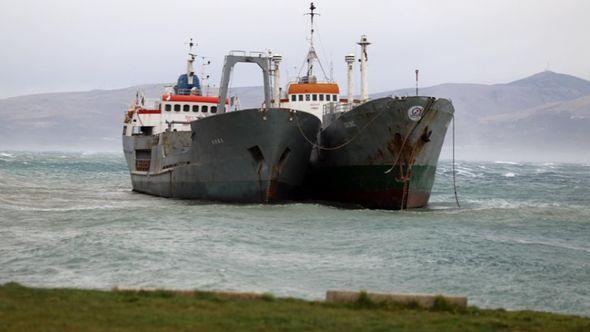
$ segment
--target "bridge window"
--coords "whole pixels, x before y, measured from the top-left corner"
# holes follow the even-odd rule
[[[165,111],[170,112],[172,110],[172,106],[170,104],[166,104],[165,107]]]
[[[216,113],[217,111],[217,106],[211,106],[211,108],[210,112],[212,113]]]
[[[201,109],[203,113],[207,113],[208,111],[208,107],[207,105],[203,105],[201,108]]]
[[[177,104],[175,105],[174,106],[174,110],[175,112],[179,112],[181,109],[181,105]]]
[[[324,94],[320,94],[319,97],[319,101],[324,101]]]
[[[291,101],[296,101],[296,97],[298,96],[294,95],[291,95]]]
[[[190,110],[190,105],[186,104],[184,105],[183,106],[183,111],[185,112],[189,112]]]
[[[192,108],[192,112],[198,112],[199,110],[199,105],[193,105]]]
[[[313,94],[312,96],[312,100],[315,101],[317,101],[317,97],[318,99],[317,94]]]
[[[299,101],[303,101],[303,95],[298,95],[298,99]]]
[[[305,100],[308,101],[310,101],[310,94],[306,94],[305,96]]]

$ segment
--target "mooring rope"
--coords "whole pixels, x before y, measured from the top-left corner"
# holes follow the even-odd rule
[[[296,110],[292,110],[296,121],[297,126],[301,135],[302,135],[304,139],[314,147],[316,147],[321,150],[330,151],[337,150],[346,146],[351,143],[371,124],[384,112],[380,112],[376,115],[369,121],[350,139],[339,145],[332,147],[323,147],[309,139],[303,130],[299,121]]]
[[[458,208],[461,208],[458,197],[456,183],[455,159],[455,122],[454,115],[453,113],[452,120],[452,164],[453,182],[454,194],[456,203]]]
[[[422,120],[423,120],[425,116],[430,110],[435,102],[435,99],[431,99],[424,109],[424,113],[423,113],[421,118],[416,122],[414,124],[408,133],[405,137],[400,148],[399,152],[395,161],[389,169],[384,172],[384,174],[387,174],[391,172],[399,161],[400,157],[409,137],[414,131]]]

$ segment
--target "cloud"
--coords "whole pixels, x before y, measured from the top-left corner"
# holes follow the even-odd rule
[[[307,19],[308,1],[238,1],[208,2],[166,1],[59,1],[26,0],[1,3],[0,8],[0,98],[20,94],[51,91],[86,90],[94,88],[115,88],[150,82],[172,82],[183,69],[186,52],[184,41],[193,36],[199,42],[198,53],[210,58],[213,63],[207,70],[213,77],[213,82],[218,82],[224,54],[233,49],[260,50],[271,49],[284,55],[283,71],[285,78],[296,75],[306,53]],[[333,64],[336,79],[344,83],[344,55],[353,51],[358,53],[356,42],[365,33],[373,43],[370,47],[370,87],[373,92],[411,86],[414,68],[420,68],[424,86],[447,82],[490,82],[507,81],[549,68],[590,79],[590,44],[581,42],[590,25],[585,16],[590,10],[590,2],[585,0],[552,1],[548,0],[457,0],[351,1],[319,0],[316,4],[321,15],[317,20],[318,50],[326,68]],[[256,68],[238,67],[234,86],[250,86],[259,84],[260,78]]]

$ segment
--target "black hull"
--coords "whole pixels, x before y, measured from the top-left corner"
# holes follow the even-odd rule
[[[453,105],[447,100],[428,97],[415,97],[393,98],[388,97],[374,100],[361,105],[348,112],[333,116],[332,121],[321,130],[319,137],[319,145],[326,149],[314,149],[310,171],[307,181],[307,195],[312,199],[380,209],[400,209],[424,207],[428,202],[434,181],[437,164],[447,130],[454,113]],[[408,112],[414,107],[422,107],[422,116],[411,119]]]
[[[316,137],[320,124],[319,119],[307,113],[297,113],[297,120],[294,113],[287,109],[249,110],[230,112],[208,117],[191,123],[191,132],[166,132],[153,136],[123,136],[123,142],[126,158],[131,174],[132,183],[134,191],[165,197],[244,203],[266,203],[288,201],[298,198],[307,168],[312,146],[301,134],[300,130],[304,131],[307,137]]]

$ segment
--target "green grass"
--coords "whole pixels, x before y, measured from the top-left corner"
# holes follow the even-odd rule
[[[482,310],[472,307],[461,309],[448,304],[442,298],[430,311],[414,306],[396,306],[383,303],[373,303],[364,295],[355,303],[346,305],[278,298],[268,293],[257,296],[239,298],[207,292],[139,291],[109,291],[66,289],[36,289],[11,283],[0,286],[0,331],[336,331],[340,332],[347,331],[590,331],[590,318],[529,311]]]

